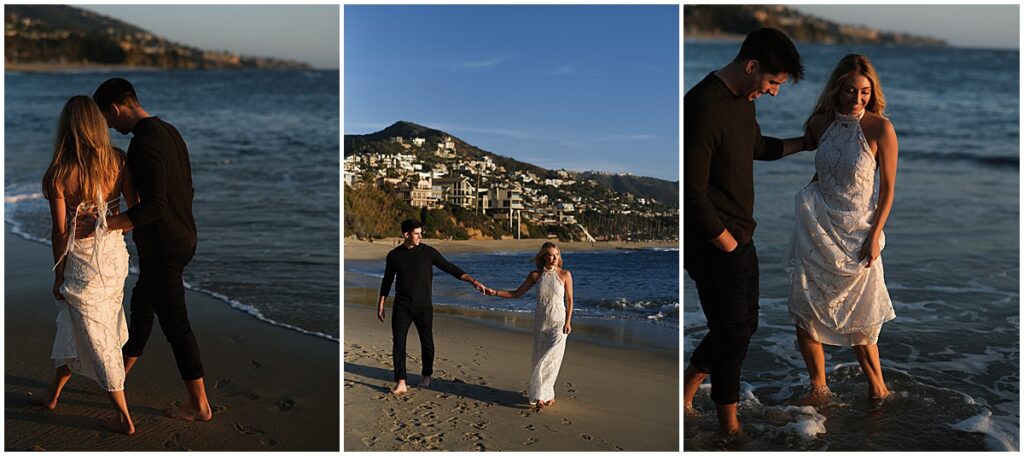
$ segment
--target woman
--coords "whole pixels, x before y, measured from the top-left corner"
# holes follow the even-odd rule
[[[882,324],[896,316],[885,284],[880,253],[885,243],[883,231],[893,203],[898,147],[895,131],[885,114],[886,103],[877,73],[866,56],[851,54],[843,58],[831,74],[812,114],[805,124],[805,133],[817,146],[814,178],[796,197],[796,227],[791,244],[788,263],[791,268],[790,314],[796,326],[798,343],[809,372],[811,386],[810,401],[815,402],[826,400],[830,394],[826,383],[823,344],[852,347],[868,382],[870,396],[878,400],[888,395],[879,361],[877,341]]]
[[[540,408],[554,404],[554,387],[564,352],[566,338],[571,332],[571,321],[573,305],[572,277],[569,271],[562,268],[563,264],[559,249],[552,242],[545,242],[534,259],[536,270],[529,273],[520,287],[513,291],[485,289],[486,295],[507,298],[518,298],[527,292],[535,283],[539,283],[538,297],[534,317],[534,337],[531,372],[528,393],[530,404]]]
[[[55,408],[61,392],[73,372],[92,378],[106,391],[117,413],[103,421],[103,426],[130,435],[135,431],[123,394],[125,374],[121,349],[129,337],[122,303],[123,289],[128,270],[128,255],[122,231],[107,231],[103,215],[119,212],[119,197],[123,194],[129,208],[139,201],[123,152],[111,146],[104,117],[94,102],[86,96],[74,96],[67,101],[60,115],[53,158],[42,180],[43,193],[49,202],[52,221],[51,239],[55,264],[53,294],[58,306],[57,329],[52,355],[57,367],[52,385],[43,397],[33,398],[33,402],[51,409]],[[92,237],[75,240],[75,224],[85,222],[83,218],[98,224]]]

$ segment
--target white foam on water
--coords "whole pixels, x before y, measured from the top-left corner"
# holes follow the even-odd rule
[[[992,416],[992,412],[986,409],[977,415],[956,423],[950,424],[953,429],[969,432],[980,433],[985,435],[985,443],[992,451],[1009,451],[1014,452],[1019,451],[1019,427],[1009,423],[1005,423]]]
[[[5,204],[9,204],[18,203],[24,201],[43,199],[43,193],[28,193],[26,194],[18,194],[4,197]]]

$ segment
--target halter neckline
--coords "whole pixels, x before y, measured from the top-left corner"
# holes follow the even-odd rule
[[[858,112],[851,114],[844,114],[838,111],[839,110],[835,111],[836,120],[841,122],[848,123],[859,122],[863,118],[866,113],[866,109],[863,109]]]

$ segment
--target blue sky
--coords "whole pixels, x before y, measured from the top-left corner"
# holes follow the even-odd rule
[[[859,24],[882,30],[910,33],[943,39],[952,46],[1009,49],[1019,49],[1019,5],[791,5],[802,12],[845,24]]]
[[[344,133],[363,134],[378,131],[400,119],[443,130],[480,148],[548,168],[626,172],[678,181],[679,133],[678,6],[555,6],[521,5],[511,6],[349,5],[344,7]]]
[[[272,57],[302,61],[320,69],[339,69],[340,14],[338,5],[307,5],[293,6],[271,5],[75,5],[140,27],[172,41],[207,50],[225,50],[243,55]]]

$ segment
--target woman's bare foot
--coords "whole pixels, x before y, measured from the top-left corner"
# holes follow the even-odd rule
[[[52,398],[49,394],[36,394],[31,392],[27,394],[29,402],[34,405],[44,407],[50,410],[56,409],[57,402],[56,398]]]
[[[174,406],[164,409],[164,414],[171,418],[188,421],[199,421],[204,422],[212,420],[212,410],[208,409],[204,410],[199,410],[187,402],[179,405]]]
[[[119,413],[115,413],[115,414],[101,420],[101,424],[106,428],[114,431],[128,435],[131,435],[135,433],[135,428],[130,419],[126,419]]]
[[[884,384],[879,388],[876,388],[872,386],[869,386],[869,396],[871,400],[878,401],[883,401],[887,398],[894,394],[886,388]]]
[[[822,385],[818,386],[812,386],[809,392],[796,401],[801,405],[806,405],[817,406],[826,404],[831,400],[832,394],[827,385]]]

